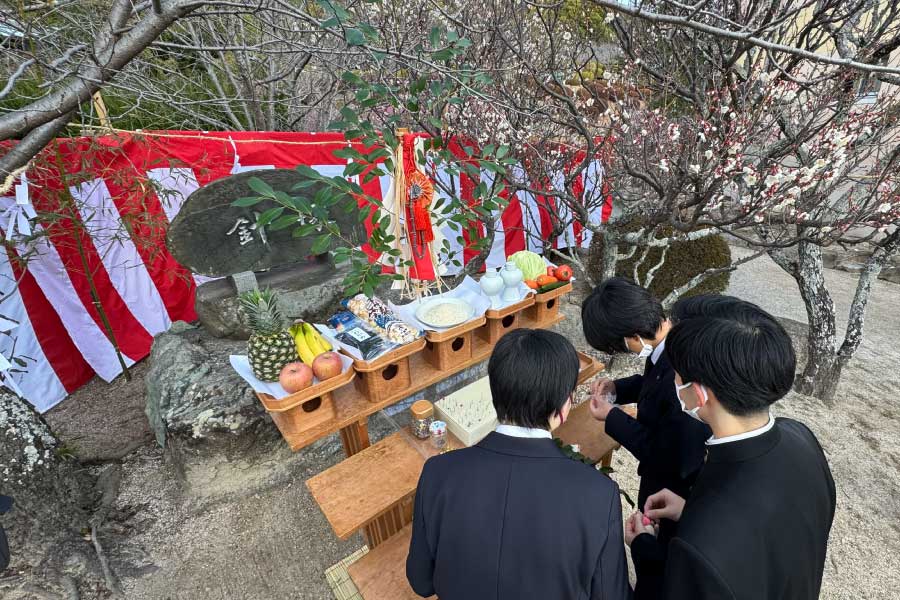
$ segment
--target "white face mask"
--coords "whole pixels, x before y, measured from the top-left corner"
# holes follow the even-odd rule
[[[693,409],[688,410],[680,395],[681,390],[689,388],[693,383],[688,383],[680,385],[676,382],[675,385],[677,398],[683,411],[696,420],[703,422],[697,413],[701,409],[699,405]],[[704,398],[704,402],[708,401],[708,397],[704,386],[701,383],[700,388]]]
[[[647,343],[639,336],[637,336],[639,340],[642,345],[642,348],[638,354],[638,358],[646,358],[652,355],[654,349],[651,345]],[[628,348],[627,338],[623,338],[625,342],[625,347]]]

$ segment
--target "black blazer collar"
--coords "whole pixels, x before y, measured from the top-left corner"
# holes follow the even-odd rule
[[[660,355],[656,363],[653,365],[651,358],[646,359],[648,360],[649,369],[647,369],[647,374],[654,372],[661,373],[672,368],[665,351],[663,351]]]
[[[476,445],[483,449],[503,454],[527,457],[546,458],[556,458],[565,457],[553,439],[541,438],[521,438],[492,432]]]
[[[761,435],[746,439],[722,444],[707,445],[708,452],[707,457],[707,463],[726,463],[741,462],[757,458],[772,450],[781,440],[781,433],[777,419],[775,425],[767,432]]]

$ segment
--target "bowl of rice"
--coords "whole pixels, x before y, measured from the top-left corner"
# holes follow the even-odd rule
[[[436,298],[423,301],[420,307],[416,310],[415,315],[417,319],[426,325],[437,328],[449,328],[463,323],[471,319],[474,315],[474,308],[466,301],[456,298]]]

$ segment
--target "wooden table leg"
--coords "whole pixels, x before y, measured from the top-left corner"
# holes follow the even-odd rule
[[[610,450],[609,452],[602,457],[600,461],[601,467],[610,467],[613,455],[614,450]]]
[[[364,527],[363,532],[367,544],[370,550],[376,547],[390,538],[401,530],[408,524],[412,522],[412,517],[413,499],[409,498],[394,506],[387,512],[373,520],[370,524]]]
[[[370,446],[370,442],[367,425],[367,420],[365,418],[340,430],[341,439],[346,456],[349,457],[357,453]]]

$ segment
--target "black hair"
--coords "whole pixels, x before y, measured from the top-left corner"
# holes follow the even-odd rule
[[[495,346],[488,363],[488,374],[493,403],[499,422],[525,427],[547,428],[551,417],[559,412],[576,387],[580,361],[571,342],[558,333],[539,329],[518,329],[505,334]]]
[[[789,392],[794,382],[796,359],[791,339],[782,326],[770,315],[756,305],[728,296],[710,296],[695,298],[672,311],[679,321],[667,335],[665,349],[669,361],[685,383],[691,382],[703,384],[712,390],[725,410],[733,415],[742,417],[762,412]]]
[[[744,323],[752,324],[761,320],[769,320],[773,318],[757,305],[734,297],[716,294],[704,294],[678,300],[671,309],[670,319],[674,325],[683,320],[695,317],[720,317],[738,321]]]
[[[665,318],[661,304],[645,289],[623,278],[615,277],[604,281],[592,291],[582,304],[582,322],[585,338],[593,348],[608,353],[628,351],[623,338],[637,335],[646,340],[654,339]]]

